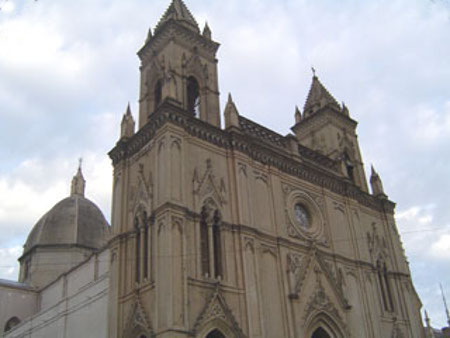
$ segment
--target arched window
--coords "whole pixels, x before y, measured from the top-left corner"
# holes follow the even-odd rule
[[[216,329],[212,331],[204,338],[226,338],[225,336],[220,330]]]
[[[386,263],[381,261],[382,260],[378,260],[377,263],[377,275],[379,283],[385,311],[392,312],[394,311],[394,309],[391,289],[387,270]]]
[[[140,244],[141,238],[139,224],[139,220],[137,216],[135,218],[135,228],[136,234],[135,249],[136,247],[135,256],[135,269],[136,273],[135,276],[136,282],[140,282],[140,248],[141,248]]]
[[[316,330],[315,330],[311,338],[331,338],[330,335],[322,328],[320,327]]]
[[[201,262],[202,274],[203,276],[207,275],[210,276],[210,264],[209,255],[210,257],[209,248],[209,239],[207,219],[208,214],[206,206],[203,206],[201,214],[200,229]]]
[[[155,85],[154,92],[154,109],[155,111],[161,102],[162,96],[162,83],[159,79]]]
[[[221,230],[221,216],[220,211],[216,209],[216,204],[209,199],[202,208],[200,223],[200,244],[201,266],[202,276],[206,276],[215,278],[219,278],[223,277],[223,272]]]
[[[348,176],[351,181],[354,182],[354,166],[350,158],[350,157],[346,151],[344,154],[344,160],[347,173]]]
[[[200,96],[199,85],[196,79],[192,76],[190,76],[187,80],[187,110],[195,116],[197,117],[199,116],[200,102]]]
[[[220,221],[221,219],[220,214],[218,210],[216,210],[214,214],[213,231],[213,243],[214,265],[214,269],[215,277],[218,278],[223,276],[222,271],[222,259],[221,242],[220,225]]]
[[[144,236],[143,261],[144,259],[143,266],[144,270],[143,273],[143,277],[148,279],[148,273],[149,243],[150,239],[149,238],[149,226],[147,216],[147,214],[144,210],[143,215]]]
[[[15,317],[11,317],[6,323],[4,328],[4,332],[6,332],[10,331],[13,327],[17,326],[21,322],[19,318]]]

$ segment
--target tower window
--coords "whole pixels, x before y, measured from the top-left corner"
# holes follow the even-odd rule
[[[222,266],[221,249],[221,245],[220,222],[220,215],[218,211],[219,210],[216,210],[214,215],[213,232],[214,264],[214,269],[215,277],[217,278],[222,277]]]
[[[209,277],[210,273],[210,266],[209,255],[210,257],[209,248],[209,244],[208,225],[206,220],[207,216],[207,214],[206,207],[202,207],[202,212],[200,226],[200,242],[201,250],[201,260],[202,274],[203,276],[208,275]]]
[[[136,282],[139,282],[140,280],[140,237],[139,220],[137,216],[135,219],[136,243],[135,244],[136,251],[135,254],[136,254],[135,265],[135,278]]]
[[[390,286],[386,264],[384,262],[378,261],[377,264],[377,273],[378,279],[380,286],[383,302],[384,307],[385,311],[392,312],[394,311],[394,309],[391,289]]]
[[[346,168],[347,174],[351,181],[354,182],[354,166],[347,152],[345,152],[344,155],[345,166]]]
[[[143,223],[144,229],[144,250],[143,254],[144,262],[143,267],[144,271],[143,272],[144,278],[148,278],[148,267],[149,247],[149,228],[147,218],[147,213],[145,212],[143,213],[143,217],[144,225]]]
[[[195,116],[197,117],[199,116],[200,102],[200,98],[199,85],[197,81],[194,77],[190,76],[187,81],[187,110]]]
[[[161,80],[158,80],[155,86],[154,91],[154,109],[155,111],[161,102],[162,96],[162,85]]]
[[[206,204],[202,209],[200,224],[200,247],[201,267],[202,275],[215,278],[219,278],[223,277],[222,247],[221,234],[221,229],[220,225],[221,221],[221,217],[220,212],[211,205]]]

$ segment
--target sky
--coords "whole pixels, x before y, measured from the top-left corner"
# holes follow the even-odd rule
[[[241,114],[286,136],[294,124],[295,106],[303,107],[311,81],[311,66],[315,68],[321,81],[338,101],[345,101],[352,118],[359,122],[357,133],[367,174],[372,163],[380,175],[389,198],[397,203],[396,218],[416,289],[436,328],[447,324],[439,286],[440,282],[450,301],[450,94],[450,0],[226,0],[185,0],[202,29],[207,20],[215,40],[222,43],[218,53],[219,81],[222,111],[229,91]],[[136,52],[143,44],[150,26],[154,28],[170,0],[0,0],[0,196],[0,278],[17,279],[17,261],[28,233],[41,216],[69,193],[71,179],[82,156],[87,198],[97,203],[109,220],[110,214],[112,172],[110,159],[106,155],[118,139],[120,121],[129,101],[134,114],[138,106],[139,62]]]

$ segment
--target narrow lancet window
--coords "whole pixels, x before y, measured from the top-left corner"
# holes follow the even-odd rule
[[[203,276],[210,276],[210,264],[209,241],[208,229],[207,218],[207,214],[206,207],[203,207],[202,209],[200,225],[200,235],[201,257],[201,267]]]
[[[214,259],[214,270],[215,276],[216,278],[223,277],[222,270],[222,265],[221,244],[220,221],[220,215],[218,211],[216,210],[214,215],[213,232],[213,245],[214,251],[213,249]]]
[[[187,80],[187,110],[194,115],[194,116],[199,117],[200,102],[200,96],[199,85],[197,81],[194,77],[190,76]]]
[[[137,216],[135,219],[135,228],[136,234],[135,249],[136,247],[135,254],[135,278],[136,282],[140,282],[140,251],[141,245],[140,247],[141,238],[140,234],[139,221]]]
[[[143,277],[148,280],[148,276],[149,252],[149,240],[150,242],[149,233],[149,226],[147,218],[147,214],[145,211],[143,214],[143,219],[144,225],[143,223],[144,229],[144,242],[143,240],[144,246],[144,250],[143,254],[144,256],[144,260],[143,269],[144,269],[143,273]]]

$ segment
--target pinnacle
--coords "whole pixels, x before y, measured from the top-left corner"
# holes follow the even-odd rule
[[[126,110],[126,114],[124,115],[131,115],[130,103],[128,101],[127,109]]]
[[[182,0],[172,0],[172,1],[155,28],[155,34],[167,21],[174,20],[184,24],[184,26],[199,32],[199,28],[197,23],[194,17],[189,10]]]
[[[304,110],[305,114],[307,113],[316,112],[317,108],[321,108],[325,106],[332,106],[340,110],[339,104],[336,100],[328,91],[320,81],[316,75],[314,70],[312,82],[308,95],[307,99],[304,106]]]

